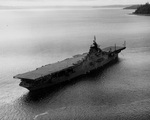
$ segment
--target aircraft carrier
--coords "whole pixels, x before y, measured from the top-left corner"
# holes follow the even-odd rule
[[[96,37],[94,37],[93,44],[92,44],[88,53],[85,53],[73,56],[72,58],[68,58],[62,61],[51,64],[46,65],[36,69],[37,70],[35,70],[14,76],[14,78],[16,78],[21,79],[21,83],[19,85],[26,88],[30,91],[34,91],[39,89],[52,86],[60,83],[66,81],[72,80],[72,79],[84,74],[87,74],[92,71],[96,69],[100,68],[117,59],[118,58],[118,54],[123,50],[127,48],[126,47],[125,42],[123,46],[112,46],[102,49],[99,46],[96,42]]]

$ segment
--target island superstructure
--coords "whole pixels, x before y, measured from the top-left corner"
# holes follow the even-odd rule
[[[82,75],[85,74],[87,74],[96,69],[100,68],[117,59],[118,57],[118,53],[119,53],[126,48],[125,42],[124,45],[122,47],[118,46],[112,46],[102,49],[101,50],[99,46],[96,42],[96,37],[94,37],[93,44],[94,45],[91,45],[89,52],[73,56],[72,58],[68,58],[62,61],[51,64],[46,65],[36,69],[37,70],[35,70],[14,76],[14,78],[16,78],[21,79],[21,83],[19,85],[26,88],[31,91],[37,90],[43,88],[52,86],[60,83],[66,81],[72,80],[72,79]]]

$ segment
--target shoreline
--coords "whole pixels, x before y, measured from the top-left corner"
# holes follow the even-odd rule
[[[150,16],[150,14],[141,14],[129,13],[129,15],[133,15],[142,16]]]

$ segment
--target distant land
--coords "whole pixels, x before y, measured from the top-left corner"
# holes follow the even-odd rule
[[[141,5],[141,6],[137,8],[133,14],[142,15],[149,15],[150,17],[150,4],[148,3],[144,4],[146,5]]]
[[[126,7],[123,9],[136,9],[142,5],[133,5],[131,6]]]
[[[55,8],[53,9],[58,8],[122,8],[131,6],[129,5],[113,5],[99,6],[4,6],[0,5],[0,8],[1,10],[6,9],[49,9],[53,8],[51,9]]]
[[[108,5],[104,6],[99,6],[102,7],[106,7],[117,8],[124,7],[122,8],[127,7],[129,7],[131,5]]]

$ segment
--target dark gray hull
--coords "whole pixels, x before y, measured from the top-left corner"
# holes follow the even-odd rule
[[[58,84],[61,84],[63,82],[70,81],[74,79],[83,75],[89,74],[90,73],[97,69],[100,69],[112,62],[113,62],[118,59],[118,53],[117,53],[115,54],[113,55],[115,56],[110,57],[102,62],[103,63],[97,64],[92,68],[88,69],[82,69],[81,71],[80,67],[77,69],[76,69],[75,73],[74,73],[69,76],[65,78],[56,78],[53,83],[50,83],[46,82],[48,83],[43,83],[38,85],[30,86],[32,87],[27,87],[21,84],[23,83],[21,81],[20,86],[27,88],[29,91],[34,91],[50,87],[54,86]],[[49,79],[50,81],[50,78]]]

